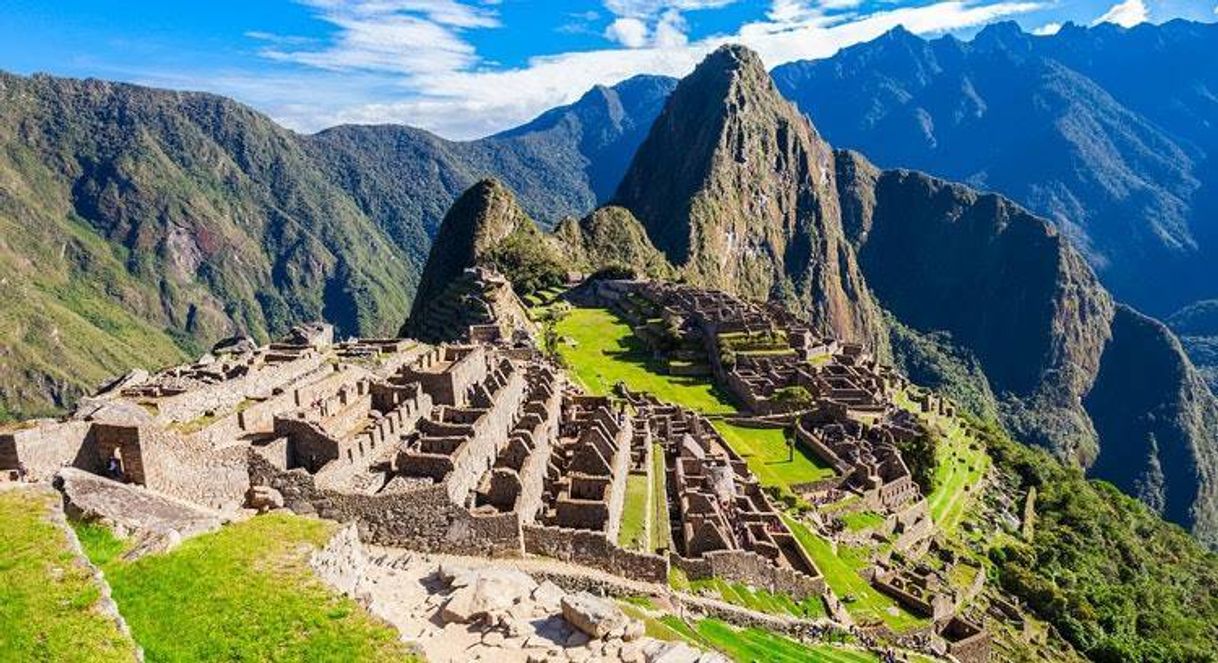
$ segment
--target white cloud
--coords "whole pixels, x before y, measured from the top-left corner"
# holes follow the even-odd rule
[[[621,47],[534,57],[518,68],[498,69],[481,60],[466,38],[465,31],[496,26],[498,19],[480,6],[462,14],[461,3],[439,2],[307,0],[323,19],[339,28],[332,40],[321,45],[267,42],[266,57],[310,67],[296,82],[286,74],[259,87],[257,77],[230,77],[216,86],[264,109],[292,128],[310,131],[341,123],[399,123],[422,127],[450,138],[470,138],[490,134],[521,123],[554,106],[571,102],[596,84],[611,84],[640,73],[681,76],[689,72],[707,53],[723,43],[740,42],[758,51],[769,67],[794,60],[827,57],[843,47],[875,38],[900,24],[916,33],[931,34],[975,26],[1042,8],[1036,1],[945,0],[931,4],[858,13],[826,10],[830,3],[842,8],[846,0],[807,2],[776,0],[765,20],[741,26],[736,33],[689,41],[682,11],[724,3],[728,0],[614,0],[603,3],[616,16],[613,38]]]
[[[617,16],[634,17],[638,18],[655,16],[670,10],[683,11],[689,11],[719,8],[732,4],[737,0],[605,0],[603,4],[608,11]]]
[[[604,36],[612,41],[619,43],[628,48],[641,48],[647,44],[648,34],[648,29],[646,24],[638,18],[622,17],[615,20],[606,28]]]
[[[1031,34],[1039,36],[1051,36],[1057,34],[1063,26],[1061,23],[1055,22],[1051,22],[1031,30]]]
[[[1113,6],[1106,12],[1092,23],[1093,26],[1105,23],[1111,23],[1128,28],[1133,27],[1148,20],[1149,13],[1144,0],[1125,0]]]
[[[653,33],[653,42],[656,47],[662,49],[677,48],[685,46],[688,42],[688,38],[685,33],[686,27],[684,19],[677,10],[669,10],[662,15]]]

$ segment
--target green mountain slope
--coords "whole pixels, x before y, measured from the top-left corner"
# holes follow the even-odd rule
[[[378,333],[390,330],[386,322],[404,313],[413,272],[405,257],[307,158],[296,136],[239,104],[212,95],[171,93],[105,82],[3,76],[0,85],[0,171],[3,175],[1,259],[19,297],[5,312],[15,320],[7,326],[0,398],[9,411],[31,411],[61,405],[108,373],[179,358],[239,329],[264,338],[299,320],[326,317],[344,332]]]
[[[572,105],[557,108],[518,129],[477,141],[452,142],[410,127],[340,127],[312,136],[295,135],[246,107],[213,95],[173,92],[104,82],[0,75],[0,273],[7,300],[0,317],[0,418],[60,411],[96,383],[133,367],[176,363],[237,331],[264,339],[302,320],[324,317],[337,325],[340,334],[381,335],[395,331],[404,319],[430,244],[445,211],[461,192],[480,178],[497,175],[522,192],[522,205],[548,226],[567,214],[584,215],[611,191],[674,82],[667,78],[640,76],[610,88],[596,88]]]

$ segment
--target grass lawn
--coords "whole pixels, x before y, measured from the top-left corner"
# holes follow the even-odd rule
[[[665,459],[662,445],[654,442],[652,452],[651,487],[652,493],[651,545],[653,549],[667,549],[671,547],[671,541],[670,518],[666,485]]]
[[[0,491],[0,659],[18,661],[132,661],[135,653],[134,643],[120,632],[115,622],[97,610],[101,592],[88,567],[80,564],[69,546],[68,534],[47,519],[60,496],[45,490],[11,489]]]
[[[862,552],[839,544],[835,553],[830,542],[814,533],[801,523],[784,514],[783,519],[824,576],[830,588],[842,600],[849,612],[861,621],[883,622],[895,631],[900,632],[924,625],[926,621],[904,611],[893,600],[874,589],[859,573],[867,564],[866,556]],[[847,596],[852,596],[855,601],[845,602]]]
[[[849,531],[856,532],[875,528],[879,526],[884,522],[885,518],[881,515],[872,511],[859,511],[841,515],[840,517]]]
[[[635,550],[650,550],[647,510],[649,506],[648,500],[651,484],[646,475],[628,474],[626,482],[626,492],[622,513],[618,539],[618,543],[624,548]]]
[[[412,660],[392,628],[373,619],[354,602],[333,592],[316,578],[306,563],[310,552],[325,542],[336,525],[327,521],[273,514],[226,526],[220,531],[188,540],[169,553],[146,556],[134,562],[123,562],[118,556],[123,547],[103,526],[81,525],[77,530],[91,558],[104,569],[113,589],[113,595],[150,661],[224,660],[229,661],[389,661]]]
[[[623,382],[634,390],[650,392],[659,398],[704,413],[734,413],[735,409],[724,394],[706,377],[687,377],[664,375],[661,363],[653,359],[652,354],[634,334],[628,324],[606,309],[574,308],[567,312],[555,328],[565,341],[560,347],[561,354],[581,384],[592,394],[608,395],[617,382]]]
[[[815,481],[833,476],[834,470],[797,444],[791,456],[784,431],[780,429],[762,429],[741,427],[722,421],[712,423],[730,446],[746,460],[750,470],[757,476],[763,486],[775,485],[787,488],[791,485]]]

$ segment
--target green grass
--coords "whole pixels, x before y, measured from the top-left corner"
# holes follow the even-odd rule
[[[963,519],[972,496],[989,466],[990,460],[982,444],[966,432],[962,424],[951,425],[946,436],[942,438],[936,451],[935,487],[928,498],[933,521],[947,534],[952,534]]]
[[[326,541],[336,526],[330,522],[273,513],[228,526],[217,532],[190,539],[169,553],[147,556],[133,562],[122,562],[115,554],[121,548],[105,530],[80,528],[80,536],[91,557],[100,562],[111,584],[114,597],[150,661],[190,661],[203,660],[260,661],[335,660],[353,661],[410,660],[392,628],[374,620],[351,600],[338,596],[317,580],[306,562],[311,551]]]
[[[0,659],[16,661],[131,661],[134,656],[134,643],[120,632],[116,624],[97,610],[101,593],[88,568],[80,564],[70,547],[66,533],[47,519],[59,497],[51,492],[19,489],[0,491]]]
[[[848,611],[858,620],[864,622],[882,622],[899,632],[925,625],[926,621],[903,610],[890,598],[878,592],[859,574],[868,564],[867,557],[862,551],[840,544],[835,553],[829,541],[814,533],[801,523],[784,514],[783,518],[792,532],[811,557],[832,591],[844,602]],[[853,601],[847,602],[845,597],[854,597]]]
[[[841,515],[840,518],[844,523],[848,531],[855,532],[872,529],[877,527],[884,523],[885,519],[883,515],[870,511],[858,511]]]
[[[671,547],[671,537],[669,512],[667,500],[665,463],[664,452],[661,444],[654,442],[652,452],[651,484],[653,512],[651,522],[651,545],[653,549],[666,549]]]
[[[646,475],[631,474],[627,475],[625,500],[622,511],[618,540],[619,544],[624,548],[636,550],[650,550],[650,545],[647,512],[649,507],[648,500],[651,483]]]
[[[981,441],[969,433],[962,419],[921,412],[919,407],[903,392],[897,394],[894,400],[898,405],[916,414],[934,429],[946,432],[938,439],[933,491],[927,497],[933,521],[947,534],[953,534],[964,518],[973,493],[988,469],[991,461]]]
[[[692,625],[671,614],[656,616],[652,608],[642,609],[633,603],[620,603],[627,615],[644,623],[647,636],[670,642],[684,642],[700,649],[717,651],[740,663],[752,663],[756,661],[776,661],[784,663],[868,663],[879,660],[874,654],[858,649],[827,644],[807,644],[758,628],[738,629],[720,620],[702,619]]]
[[[694,630],[700,640],[736,661],[744,663],[755,661],[802,663],[806,662],[831,663],[868,663],[879,660],[876,655],[863,650],[823,644],[809,645],[757,628],[738,629],[724,622],[713,619],[702,619],[695,625]]]
[[[834,470],[797,444],[792,455],[788,446],[785,432],[780,429],[763,429],[738,426],[722,421],[712,423],[729,445],[746,460],[750,470],[756,475],[763,486],[777,486],[788,489],[790,485],[815,481],[833,476]]]
[[[727,397],[705,377],[670,376],[662,373],[662,365],[653,359],[651,353],[625,322],[606,309],[576,308],[569,311],[557,325],[557,331],[567,342],[560,347],[560,353],[580,383],[592,394],[608,395],[616,383],[623,382],[633,390],[650,392],[660,399],[707,414],[736,412]]]

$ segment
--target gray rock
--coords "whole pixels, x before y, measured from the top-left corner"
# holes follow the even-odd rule
[[[535,602],[553,610],[557,610],[560,606],[562,598],[567,595],[565,591],[549,580],[545,580],[532,592],[532,597]]]
[[[450,584],[455,589],[441,611],[441,617],[447,622],[467,623],[491,615],[505,614],[516,602],[530,595],[536,584],[528,575],[515,570],[491,569],[476,569],[455,574]]]
[[[582,592],[565,596],[561,601],[563,617],[579,630],[593,638],[603,638],[611,632],[627,623],[628,617],[611,601],[597,597],[587,592]]]
[[[700,650],[691,647],[684,643],[666,643],[657,641],[656,645],[644,649],[644,655],[647,663],[698,663],[703,654]]]

